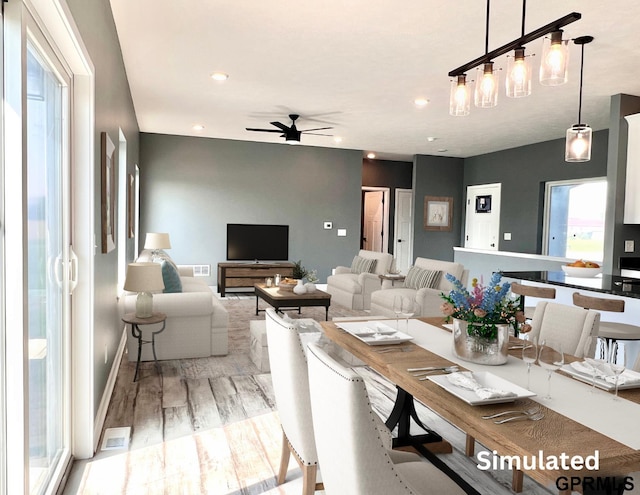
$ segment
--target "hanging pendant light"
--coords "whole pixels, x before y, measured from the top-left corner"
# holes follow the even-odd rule
[[[469,114],[470,110],[470,91],[466,83],[466,74],[458,75],[456,79],[451,81],[450,104],[450,115],[455,116],[465,116]]]
[[[474,103],[476,107],[485,108],[490,108],[496,106],[497,104],[499,81],[499,76],[498,71],[494,71],[493,62],[485,63],[482,69],[478,68],[474,96]]]
[[[566,83],[568,79],[567,73],[569,54],[568,46],[569,40],[562,40],[562,30],[551,32],[551,37],[545,37],[543,43],[543,50],[539,76],[539,83],[546,86],[554,86]]]
[[[574,43],[581,46],[581,61],[580,72],[578,122],[566,131],[565,161],[570,162],[582,162],[589,161],[591,157],[592,130],[587,124],[581,123],[582,94],[583,82],[584,52],[584,45],[592,42],[594,38],[591,36],[583,36],[575,39]]]
[[[525,54],[525,47],[519,47],[514,50],[514,56],[508,58],[507,64],[506,93],[509,98],[517,98],[529,96],[531,93],[531,65]]]

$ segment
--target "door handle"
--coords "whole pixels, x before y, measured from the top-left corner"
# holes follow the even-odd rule
[[[78,284],[78,260],[77,256],[70,245],[69,250],[68,278],[69,280],[69,295],[73,294],[74,291]]]
[[[398,239],[397,243],[398,242],[399,243],[403,242],[402,239]]]

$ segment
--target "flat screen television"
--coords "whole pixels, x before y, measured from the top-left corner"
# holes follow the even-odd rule
[[[232,261],[288,261],[289,234],[289,225],[239,224],[227,224],[227,260]]]

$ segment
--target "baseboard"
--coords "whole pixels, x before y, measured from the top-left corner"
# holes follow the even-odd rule
[[[96,452],[98,448],[108,409],[112,394],[115,387],[116,381],[122,358],[126,347],[127,338],[126,325],[123,329],[122,335],[105,388],[94,422],[94,440],[93,451]]]

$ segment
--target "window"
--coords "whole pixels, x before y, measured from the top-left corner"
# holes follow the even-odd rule
[[[543,247],[543,253],[552,256],[575,259],[585,259],[593,261],[602,261],[604,257],[604,230],[607,187],[607,182],[605,178],[595,178],[553,182],[547,183],[545,189],[545,213]]]

